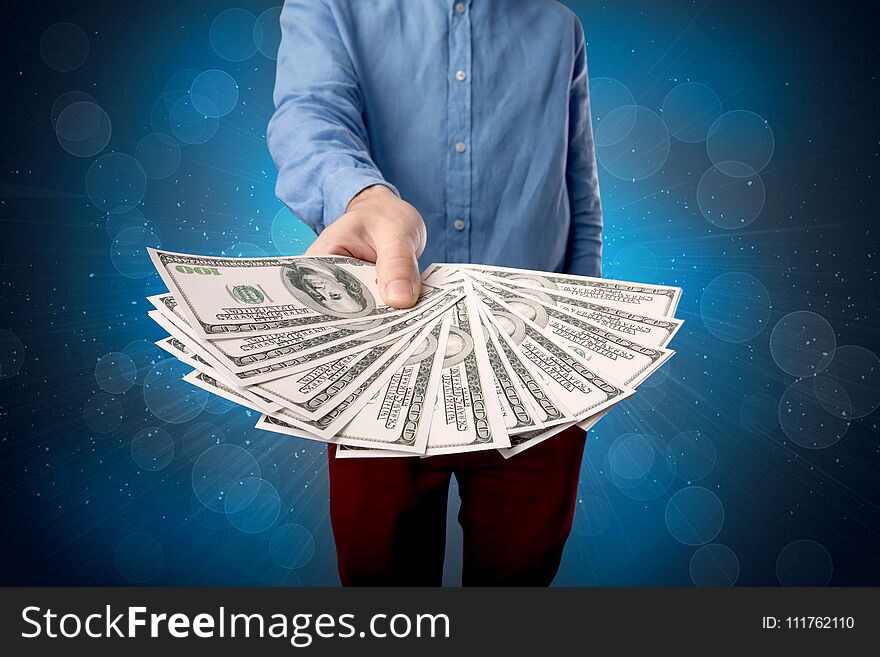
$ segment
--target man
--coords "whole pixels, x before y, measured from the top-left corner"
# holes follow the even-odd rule
[[[549,0],[290,0],[284,4],[275,96],[276,110],[268,129],[269,146],[279,171],[277,196],[320,235],[307,253],[346,255],[376,262],[379,289],[387,305],[411,307],[419,292],[419,262],[472,262],[600,276],[602,222],[590,121],[584,33],[573,12]],[[555,575],[572,522],[585,435],[573,428],[508,460],[493,451],[427,458],[335,459],[334,445],[329,448],[330,510],[342,584],[441,584],[448,486],[454,473],[463,503],[459,517],[464,537],[463,584],[548,585]]]

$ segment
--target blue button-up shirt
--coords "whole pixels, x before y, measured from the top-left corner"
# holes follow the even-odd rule
[[[385,184],[417,208],[426,222],[428,238],[420,266],[435,262],[470,262],[591,275],[600,275],[602,219],[590,117],[584,34],[579,20],[568,8],[550,0],[286,0],[281,16],[282,34],[274,99],[277,108],[268,128],[269,146],[279,171],[277,196],[318,233],[338,218],[358,191],[373,184]]]

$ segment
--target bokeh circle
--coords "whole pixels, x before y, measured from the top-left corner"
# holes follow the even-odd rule
[[[835,380],[842,386],[847,393],[852,405],[852,417],[856,419],[866,417],[875,411],[880,405],[880,358],[871,350],[855,345],[844,345],[834,349],[832,361],[824,372],[826,376]]]
[[[743,110],[735,110],[724,113],[714,121],[709,130],[707,141],[707,150],[710,160],[723,172],[731,176],[741,175],[744,170],[740,168],[734,168],[728,163],[735,162],[747,165],[750,171],[759,172],[765,168],[772,157],[775,147],[775,138],[772,130],[766,120],[754,112]]]
[[[833,416],[849,422],[853,420],[853,409],[850,397],[846,390],[838,380],[827,376],[823,373],[812,377],[813,391],[817,399],[824,410]]]
[[[86,100],[74,102],[63,109],[59,114],[55,123],[55,134],[59,143],[68,153],[77,157],[92,157],[103,151],[109,142],[112,134],[112,127],[110,119],[105,110],[93,102]]]
[[[133,208],[125,212],[121,212],[113,214],[108,212],[104,213],[105,218],[104,225],[107,234],[111,239],[118,235],[121,230],[134,226],[150,226],[158,235],[158,231],[144,215],[139,208]]]
[[[670,139],[668,131],[664,123],[654,111],[646,107],[637,105],[620,107],[609,112],[602,123],[598,124],[596,132],[597,157],[601,165],[613,176],[622,180],[635,181],[647,178],[658,172],[666,162],[670,149]],[[628,131],[624,130],[631,120],[632,126]]]
[[[200,73],[199,69],[187,68],[175,72],[167,81],[165,85],[160,99],[164,104],[168,111],[181,99],[188,97],[193,81]],[[157,132],[161,132],[162,130],[155,128]],[[151,111],[151,119],[153,114]]]
[[[166,356],[153,342],[143,339],[137,339],[130,342],[122,349],[122,353],[126,354],[136,366],[137,379],[143,381],[146,375],[154,365]]]
[[[222,255],[227,257],[242,258],[254,258],[265,257],[269,254],[262,247],[252,243],[246,242],[239,242],[234,244],[230,247],[221,251]]]
[[[276,488],[268,480],[257,478],[251,478],[230,489],[225,499],[225,510],[229,521],[235,528],[244,533],[253,534],[264,532],[274,525],[281,512],[281,500]],[[257,489],[252,492],[246,489],[254,487],[253,481]]]
[[[686,545],[700,545],[711,542],[720,532],[724,522],[724,508],[719,498],[711,491],[703,487],[691,486],[677,491],[668,501],[665,512],[666,526],[673,538]]]
[[[99,358],[95,367],[94,374],[97,384],[105,391],[112,394],[117,394],[125,392],[135,383],[137,376],[137,367],[129,356],[120,352],[111,352]]]
[[[678,433],[670,440],[667,446],[667,451],[673,455],[676,463],[676,476],[680,479],[687,482],[700,480],[708,476],[714,469],[717,458],[716,448],[711,440],[699,431],[690,430]]]
[[[755,277],[742,272],[727,272],[716,277],[704,288],[700,301],[700,312],[704,324],[711,334],[724,342],[737,343],[748,342],[766,329],[772,306],[769,293],[764,285]]]
[[[144,378],[143,395],[147,407],[154,416],[165,422],[179,424],[192,420],[200,414],[206,405],[209,393],[181,380],[189,370],[187,366],[173,358],[158,361]]]
[[[136,159],[126,154],[113,152],[103,155],[91,164],[86,175],[86,192],[91,202],[100,210],[114,214],[127,212],[138,206],[145,195],[147,183],[146,175]]]
[[[217,118],[207,117],[195,109],[189,96],[185,96],[176,101],[169,111],[169,126],[174,137],[184,144],[192,145],[205,143],[215,135],[219,125]]]
[[[125,277],[133,279],[143,279],[153,275],[155,270],[147,250],[148,246],[158,250],[162,245],[161,239],[151,225],[133,225],[120,231],[114,238],[110,246],[110,260],[116,270]]]
[[[833,573],[833,561],[831,555],[825,547],[816,541],[808,539],[799,539],[788,544],[779,553],[776,564],[776,573],[778,580],[782,586],[826,586],[830,583]]]
[[[657,258],[649,248],[641,245],[626,245],[603,263],[603,267],[607,264],[609,277],[620,280],[637,281],[652,281],[657,279],[658,271],[658,263]]]
[[[207,449],[197,458],[193,466],[191,482],[194,494],[203,505],[218,513],[226,513],[226,496],[234,489],[240,487],[255,498],[260,487],[244,486],[242,482],[251,479],[260,479],[261,471],[256,459],[246,450],[239,446],[228,444],[218,444]],[[246,507],[249,501],[242,495],[242,491],[237,491],[234,504]]]
[[[270,538],[268,548],[271,557],[280,567],[290,569],[300,568],[308,564],[314,555],[315,545],[313,534],[308,528],[296,523],[289,523],[277,527]]]
[[[80,102],[85,102],[96,103],[95,99],[87,93],[76,90],[63,93],[54,101],[50,111],[50,123],[54,132],[58,118],[63,110],[75,103]]]
[[[726,545],[711,543],[702,546],[695,551],[691,558],[689,566],[689,574],[694,585],[700,587],[732,587],[736,582],[740,573],[740,564],[737,555]]]
[[[225,444],[226,440],[225,434],[223,430],[215,424],[208,422],[197,422],[188,426],[181,439],[184,454],[188,460],[195,462],[199,457],[203,453],[208,449],[215,446]]]
[[[175,451],[174,440],[168,432],[158,427],[147,427],[140,430],[133,438],[130,446],[132,459],[140,468],[146,471],[160,471],[169,465],[173,459]]]
[[[217,69],[212,69],[200,73],[193,81],[190,91],[190,98],[194,109],[205,117],[217,119],[227,115],[233,110],[238,102],[239,96],[238,86],[234,78],[224,71]]]
[[[620,436],[611,444],[608,455],[609,469],[620,478],[633,480],[645,477],[650,471],[654,463],[655,453],[651,443],[643,434],[629,433]]]
[[[624,139],[630,133],[635,123],[636,111],[620,112],[611,117],[611,122],[603,126],[606,118],[611,112],[622,107],[633,107],[637,104],[633,94],[626,85],[616,79],[605,77],[599,77],[589,80],[590,98],[590,113],[594,128],[594,142],[596,146],[610,146]]]
[[[89,428],[98,433],[110,433],[120,426],[123,420],[124,412],[121,404],[115,397],[103,392],[92,395],[85,403],[83,409],[83,417],[86,424]]]
[[[164,133],[155,132],[144,136],[138,143],[135,150],[135,157],[140,164],[147,177],[156,180],[167,178],[176,172],[180,165],[182,158],[180,145],[172,136]]]
[[[280,22],[280,17],[282,8],[279,6],[267,9],[258,16],[254,24],[253,31],[253,37],[255,45],[261,54],[272,60],[276,59],[282,36]]]
[[[23,342],[13,333],[4,329],[0,329],[0,381],[17,375],[23,365],[25,352]]]
[[[271,566],[262,573],[259,580],[259,587],[276,587],[293,588],[302,586],[302,582],[298,571],[283,568],[278,566]]]
[[[696,143],[706,140],[710,128],[722,112],[722,103],[715,91],[706,85],[698,82],[686,82],[677,85],[668,92],[662,104],[662,117],[671,135],[683,142]]]
[[[50,68],[59,72],[70,72],[79,68],[87,59],[90,48],[88,37],[83,29],[73,23],[65,22],[60,22],[52,25],[44,31],[41,37],[39,46],[40,54],[45,64]]]
[[[224,530],[228,530],[230,526],[225,513],[215,511],[204,506],[195,494],[190,495],[190,506],[191,516],[193,520],[203,527],[213,531]]]
[[[813,311],[797,311],[788,314],[779,320],[772,330],[770,338],[770,350],[774,361],[781,370],[793,376],[802,377],[818,374],[831,364],[836,346],[836,333],[826,319]]]
[[[746,227],[757,219],[764,207],[766,193],[762,178],[747,165],[739,162],[725,162],[723,171],[717,166],[710,167],[700,178],[697,188],[697,203],[704,218],[717,227],[727,230],[734,230]],[[735,176],[729,175],[730,171],[738,172]]]
[[[217,395],[212,394],[209,398],[208,402],[205,408],[205,412],[214,415],[222,415],[240,406],[234,402]]]
[[[674,459],[667,457],[664,443],[656,436],[645,434],[630,434],[641,436],[644,440],[627,444],[628,450],[612,452],[610,448],[604,457],[604,469],[608,477],[621,493],[632,499],[643,501],[658,498],[668,490],[675,478],[676,465]],[[642,476],[633,476],[649,461],[651,465]],[[650,448],[650,456],[642,452],[634,456],[635,450],[645,450]],[[617,461],[616,468],[612,468],[611,461],[613,457]],[[628,459],[633,460],[632,464],[628,463]],[[620,472],[629,475],[623,477]]]
[[[272,242],[278,252],[283,255],[301,255],[315,239],[315,234],[308,226],[291,213],[285,206],[279,210],[273,218],[270,231]]]
[[[232,8],[224,11],[215,17],[211,25],[209,35],[211,44],[215,52],[222,58],[231,62],[242,62],[252,57],[257,51],[257,45],[254,40],[254,33],[256,18],[251,12],[240,8]]]
[[[824,449],[836,444],[847,432],[851,423],[845,408],[847,401],[842,400],[837,402],[841,409],[836,415],[825,408],[830,403],[827,399],[824,405],[817,396],[812,377],[797,380],[786,389],[779,402],[779,422],[786,436],[800,446],[811,449]],[[830,390],[825,390],[826,395],[832,394]]]

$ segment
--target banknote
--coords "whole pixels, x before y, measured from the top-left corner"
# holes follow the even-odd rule
[[[200,342],[203,350],[211,354],[220,367],[231,372],[248,383],[264,381],[284,375],[299,365],[303,367],[319,365],[316,352],[331,353],[339,357],[344,354],[343,350],[325,351],[344,344],[349,352],[363,348],[372,341],[385,341],[388,337],[399,335],[422,323],[429,321],[443,312],[461,294],[460,288],[446,291],[408,313],[391,315],[341,326],[312,326],[294,330],[263,335],[240,336],[214,341],[201,340],[174,297],[168,294],[149,297],[150,301],[163,316],[192,339]]]
[[[675,353],[667,347],[683,322],[673,317],[682,290],[673,287],[480,265],[431,265],[423,276],[423,293],[416,307],[404,311],[380,303],[372,264],[349,258],[315,257],[238,259],[201,257],[152,249],[151,256],[170,291],[148,298],[155,309],[147,314],[171,335],[156,344],[194,369],[183,380],[260,414],[256,428],[335,445],[336,458],[430,457],[494,449],[507,459],[552,439],[571,427],[591,428]]]
[[[429,455],[441,452],[446,454],[509,446],[509,441],[496,396],[475,297],[467,285],[465,296],[454,304],[437,399],[425,453]]]
[[[540,299],[527,297],[506,289],[496,289],[497,294],[487,290],[476,280],[473,285],[482,298],[491,298],[503,312],[495,312],[496,323],[507,329],[511,336],[523,331],[523,324],[529,324],[561,345],[568,347],[597,372],[610,380],[625,386],[635,387],[656,370],[673,355],[673,351],[661,348],[647,347],[590,324],[551,305],[544,304]]]
[[[300,435],[303,430],[310,435],[329,442],[392,377],[397,371],[415,351],[441,320],[437,319],[420,330],[412,332],[397,343],[395,357],[385,361],[358,387],[352,391],[334,408],[317,420],[308,419],[288,407],[259,419],[258,428],[267,428],[292,435]]]
[[[477,294],[486,306],[489,317],[499,329],[498,334],[512,349],[518,351],[534,376],[541,382],[542,387],[550,393],[572,420],[580,421],[613,405],[634,393],[633,389],[613,382],[597,373],[591,366],[570,350],[557,344],[556,340],[542,332],[531,323],[510,312],[493,299],[476,289]]]
[[[442,280],[434,273],[434,269],[458,268],[466,272],[471,271],[522,286],[542,290],[550,290],[578,298],[587,299],[615,308],[637,312],[645,316],[664,317],[673,316],[681,295],[681,288],[661,285],[646,285],[630,282],[509,268],[469,264],[438,264],[429,269],[427,279]]]
[[[261,414],[269,412],[262,405],[255,403],[251,397],[245,395],[240,388],[236,388],[228,385],[207,373],[199,370],[194,370],[184,376],[182,380],[190,384]],[[277,407],[270,412],[278,410]]]
[[[608,408],[579,422],[562,424],[547,429],[534,431],[511,437],[511,448],[497,450],[506,458],[509,458],[543,442],[574,426],[578,426],[581,430],[586,431],[590,429],[608,413],[612,409]]]
[[[374,265],[358,259],[334,256],[324,257],[228,258],[183,254],[149,248],[148,252],[162,280],[179,303],[186,318],[200,338],[214,340],[242,334],[265,334],[307,326],[344,324],[404,312],[382,303],[378,292]],[[423,303],[441,292],[438,288],[424,285],[419,302]]]
[[[384,449],[421,454],[425,452],[433,415],[443,362],[445,358],[447,340],[452,320],[452,311],[446,311],[441,322],[436,325],[393,376],[335,436],[333,442],[350,446],[373,447],[381,444]]]
[[[362,350],[350,353],[337,359],[310,369],[291,373],[286,376],[247,386],[252,390],[309,419],[320,419],[345,399],[347,391],[355,389],[366,380],[388,360],[394,357],[394,344],[411,332],[418,330],[418,325],[402,336],[395,335],[385,341],[373,344]]]
[[[495,345],[487,327],[483,324],[484,336],[494,389],[508,435],[540,427],[533,417],[533,412],[511,373]]]
[[[209,384],[206,379],[198,379],[199,383],[195,381],[195,375],[185,380],[202,388],[211,385],[220,390],[235,390],[237,399],[242,399],[248,402],[245,406],[257,410],[262,413],[272,413],[281,409],[282,405],[246,389],[242,389],[223,379],[222,374],[215,369],[206,361],[198,355],[193,353],[179,340],[173,336],[154,343],[159,347],[183,362],[194,368],[194,372],[203,374],[213,382]],[[229,399],[228,395],[219,393],[213,389],[209,391]]]
[[[482,304],[477,304],[486,339],[487,352],[495,378],[496,389],[505,419],[508,434],[512,435],[546,427],[566,421],[565,415],[551,399],[548,394],[531,374],[518,355],[510,349],[506,342],[498,338],[498,329],[488,318]]]
[[[546,305],[553,306],[573,315],[594,326],[643,345],[655,347],[666,347],[684,322],[675,318],[654,318],[603,305],[584,299],[561,294],[544,289],[539,289],[521,286],[513,281],[498,279],[471,272],[470,277],[479,282],[482,287],[500,297],[504,291],[512,291],[522,296],[539,299]],[[516,301],[503,297],[512,307],[517,308]]]
[[[503,414],[498,401],[490,372],[492,367],[487,354],[478,315],[479,309],[471,294],[457,302],[449,314],[450,322],[433,414],[427,435],[427,448],[422,450],[425,456],[473,451],[510,446],[504,423]],[[370,456],[391,456],[390,449],[371,450]],[[364,453],[358,450],[340,449],[337,454],[344,458],[350,453]]]
[[[290,373],[286,376],[243,387],[240,380],[231,382],[210,364],[210,357],[204,358],[195,353],[195,358],[207,365],[207,369],[198,362],[189,363],[196,368],[222,380],[225,385],[238,391],[244,397],[255,395],[271,404],[271,409],[264,408],[264,412],[271,412],[284,407],[307,419],[318,420],[345,400],[347,391],[354,389],[373,374],[387,360],[394,356],[395,344],[401,337],[395,335],[381,342],[311,369]],[[198,343],[192,344],[188,338],[182,337],[169,339],[190,353],[189,345],[197,352],[200,348]],[[162,317],[156,319],[161,324],[165,321]],[[410,331],[416,331],[419,327],[413,327]]]
[[[462,287],[446,290],[414,312],[404,315],[389,316],[371,320],[364,325],[353,325],[342,327],[310,327],[290,332],[213,341],[200,340],[181,313],[181,307],[171,295],[158,295],[148,298],[167,322],[158,322],[170,333],[169,322],[199,345],[202,352],[206,352],[217,367],[233,374],[244,385],[253,385],[319,366],[377,343],[384,343],[438,317],[463,294]]]

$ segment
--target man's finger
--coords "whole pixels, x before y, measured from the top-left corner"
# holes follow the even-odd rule
[[[381,235],[375,240],[377,280],[380,292],[386,304],[398,308],[408,308],[415,304],[421,289],[417,258],[413,241],[399,236],[392,236],[386,237]]]

